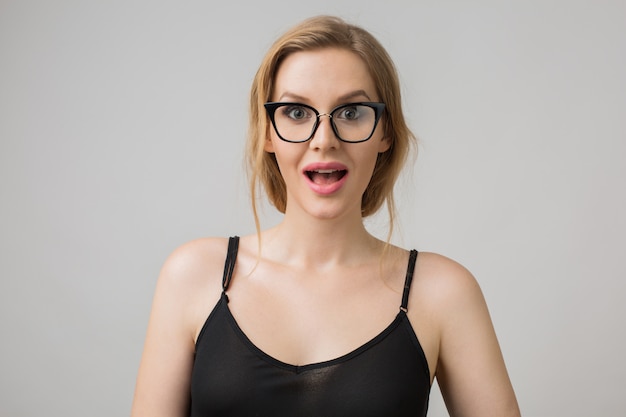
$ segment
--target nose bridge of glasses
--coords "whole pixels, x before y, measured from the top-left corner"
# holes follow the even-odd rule
[[[318,134],[322,119],[322,116],[327,116],[329,122],[327,128],[327,135],[329,132],[332,138],[339,139],[337,135],[336,127],[334,126],[334,122],[332,114],[328,113],[321,113],[317,115],[317,121],[311,134],[311,138],[315,137]]]
[[[317,115],[317,128],[320,125],[322,120],[322,116],[327,116],[331,125],[334,124],[333,118],[332,114],[328,113],[321,113]]]

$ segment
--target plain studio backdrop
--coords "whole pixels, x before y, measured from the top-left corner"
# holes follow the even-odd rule
[[[243,163],[249,86],[263,54],[277,36],[301,19],[318,14],[336,14],[368,29],[386,46],[399,68],[407,117],[420,142],[418,160],[398,184],[400,223],[392,241],[406,247],[439,252],[461,262],[475,274],[485,294],[524,416],[529,417],[626,416],[626,308],[625,223],[626,203],[626,4],[622,1],[307,1],[216,2],[202,1],[3,1],[0,5],[0,416],[121,416],[129,413],[156,277],[166,256],[180,244],[198,237],[254,233]],[[447,415],[435,383],[429,416]],[[385,238],[385,213],[367,222],[376,234]],[[261,224],[268,228],[281,218],[266,203]]]

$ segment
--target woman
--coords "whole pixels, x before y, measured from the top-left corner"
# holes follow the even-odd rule
[[[252,201],[256,200],[257,182],[262,184],[271,201],[285,216],[277,227],[242,238],[196,240],[176,250],[166,262],[158,281],[133,404],[132,416],[421,416],[426,415],[430,387],[436,375],[451,416],[519,416],[519,411],[481,291],[469,272],[451,260],[435,254],[404,250],[371,236],[362,221],[386,203],[393,223],[393,187],[413,140],[402,113],[398,78],[389,55],[368,32],[332,17],[319,17],[307,20],[285,34],[273,45],[259,68],[252,87],[248,158],[251,169]]]

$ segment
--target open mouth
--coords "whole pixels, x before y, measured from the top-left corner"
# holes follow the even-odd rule
[[[346,174],[348,170],[322,169],[317,170],[305,171],[305,173],[310,180],[314,183],[320,185],[325,185],[334,183],[342,179]]]

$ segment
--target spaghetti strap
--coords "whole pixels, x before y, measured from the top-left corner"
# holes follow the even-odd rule
[[[239,240],[239,236],[234,236],[229,238],[226,260],[225,261],[224,271],[222,283],[222,287],[224,292],[226,291],[231,281],[236,261],[238,250]]]
[[[416,260],[418,254],[417,250],[414,249],[410,251],[410,255],[407,269],[405,281],[404,288],[400,310],[407,312],[408,300],[410,289],[411,284],[413,277]]]

